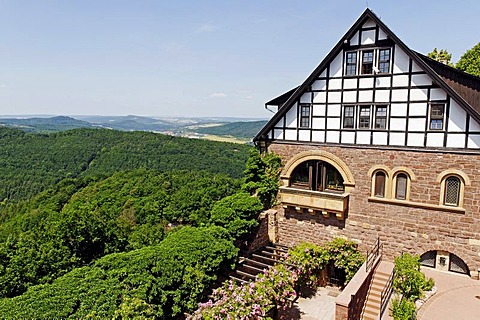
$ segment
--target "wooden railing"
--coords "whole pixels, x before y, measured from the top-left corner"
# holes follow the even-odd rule
[[[374,247],[372,250],[367,251],[366,269],[367,273],[372,267],[378,256],[381,255],[382,245],[380,242],[380,241],[379,237],[378,237]]]
[[[395,270],[393,270],[381,294],[380,314],[380,318],[382,316],[388,304],[388,302],[392,293],[393,289],[393,281],[395,274]]]

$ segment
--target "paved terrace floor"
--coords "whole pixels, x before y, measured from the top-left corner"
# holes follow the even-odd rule
[[[293,307],[287,310],[279,312],[279,319],[284,320],[334,320],[335,308],[335,300],[340,292],[338,288],[326,287],[320,287],[313,297],[305,298],[298,298]]]
[[[417,317],[418,320],[476,320],[480,319],[480,280],[474,280],[467,276],[448,272],[444,272],[429,268],[421,268],[427,277],[433,277],[438,291],[418,310]]]

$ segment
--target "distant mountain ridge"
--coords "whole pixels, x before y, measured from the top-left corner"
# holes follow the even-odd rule
[[[58,116],[46,117],[36,116],[31,118],[24,116],[12,118],[0,117],[0,126],[17,128],[27,132],[40,133],[45,133],[63,131],[79,128],[104,128],[122,131],[146,131],[188,136],[191,135],[215,135],[226,136],[249,140],[257,133],[266,122],[266,120],[243,118],[220,117],[196,118],[171,117],[157,118],[131,115],[123,116]]]

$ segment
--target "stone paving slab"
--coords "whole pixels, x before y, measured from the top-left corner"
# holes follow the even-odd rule
[[[339,293],[339,290],[335,288],[325,288],[323,287],[318,289],[314,296],[307,298],[298,298],[293,307],[294,308],[288,310],[279,312],[279,318],[283,320],[334,320],[335,308],[335,301],[336,297]]]

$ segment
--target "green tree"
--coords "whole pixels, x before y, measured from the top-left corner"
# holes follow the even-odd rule
[[[215,203],[211,213],[211,222],[216,225],[226,228],[231,236],[236,239],[251,232],[253,228],[258,225],[258,220],[257,222],[258,215],[262,209],[262,205],[258,199],[246,193],[238,193],[227,197],[226,197]]]
[[[280,157],[273,153],[265,153],[261,155],[257,149],[252,148],[246,164],[246,168],[244,172],[244,182],[242,189],[247,192],[258,197],[262,203],[265,209],[270,208],[275,202],[279,186],[278,181],[282,165]]]
[[[448,53],[449,52],[445,49],[443,49],[437,50],[437,48],[433,48],[435,49],[431,52],[427,54],[428,57],[437,61],[453,67],[454,66],[452,62],[451,63],[452,54]]]
[[[426,279],[425,275],[421,272],[420,267],[419,256],[413,256],[407,253],[405,253],[400,256],[395,258],[395,273],[393,285],[395,291],[403,297],[411,301],[415,301],[423,296],[424,291],[429,290],[433,287],[433,279]]]
[[[456,68],[460,70],[468,73],[475,76],[480,77],[480,42],[464,53],[456,64]]]

